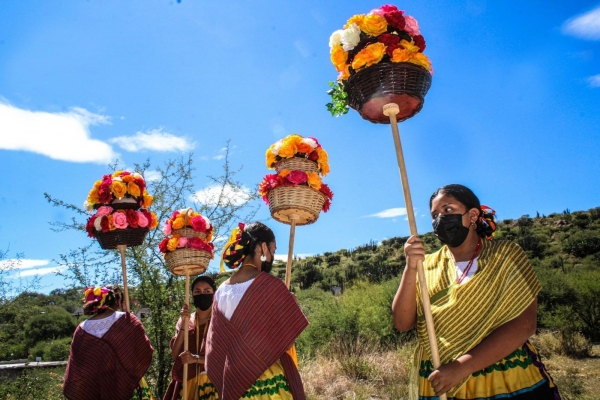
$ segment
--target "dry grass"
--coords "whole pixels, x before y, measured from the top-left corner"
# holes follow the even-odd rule
[[[301,372],[308,400],[337,399],[341,400],[382,399],[398,400],[407,398],[409,367],[412,358],[413,344],[407,344],[395,351],[380,351],[374,346],[369,346],[362,342],[349,343],[342,340],[332,345],[326,355],[320,354],[311,360],[305,360],[301,364]],[[593,346],[589,358],[573,358],[552,352],[553,346],[557,346],[555,337],[542,334],[533,338],[534,342],[540,349],[545,365],[559,387],[563,400],[600,400],[600,346]]]

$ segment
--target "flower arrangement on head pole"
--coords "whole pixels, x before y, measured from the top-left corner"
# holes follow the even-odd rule
[[[166,256],[170,252],[180,249],[186,248],[196,250],[203,250],[210,253],[211,260],[214,256],[214,246],[212,242],[213,230],[213,225],[207,218],[196,212],[190,209],[183,209],[174,212],[170,218],[164,223],[163,232],[166,236],[159,244],[159,250]]]
[[[124,171],[117,171],[111,175],[104,175],[103,179],[95,182],[94,186],[88,195],[84,205],[89,212],[97,211],[88,220],[86,224],[86,231],[89,237],[97,238],[102,248],[114,248],[119,244],[125,244],[129,246],[141,244],[148,230],[157,227],[158,223],[156,214],[146,209],[151,205],[153,198],[146,190],[146,184],[141,174]]]
[[[385,5],[366,14],[358,14],[351,17],[347,22],[343,29],[335,31],[331,36],[329,41],[331,62],[339,73],[336,83],[330,81],[332,102],[326,105],[333,116],[339,116],[347,113],[349,102],[349,94],[347,90],[347,83],[351,77],[375,65],[386,63],[409,63],[419,67],[433,75],[433,70],[430,59],[422,53],[426,47],[425,39],[421,34],[417,20],[393,5]]]
[[[269,169],[276,169],[278,173],[266,175],[259,186],[259,192],[266,204],[270,205],[269,195],[274,189],[282,187],[305,187],[313,190],[324,196],[324,201],[320,210],[324,212],[329,210],[333,194],[328,185],[324,184],[321,177],[327,175],[330,170],[327,152],[323,148],[315,137],[303,137],[296,134],[292,134],[272,144],[266,152],[266,164]],[[301,161],[298,165],[297,161]]]

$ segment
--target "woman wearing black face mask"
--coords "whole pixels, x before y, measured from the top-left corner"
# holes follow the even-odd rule
[[[210,324],[213,299],[216,288],[215,282],[209,276],[199,276],[191,284],[195,312],[190,315],[189,307],[184,303],[180,312],[181,317],[176,324],[176,334],[171,340],[171,356],[175,360],[172,370],[172,380],[162,400],[173,400],[181,398],[183,385],[183,364],[188,364],[188,399],[193,400],[201,397],[206,399],[215,397],[214,392],[214,386],[209,382],[204,369],[205,358],[204,354],[206,333]],[[184,330],[182,326],[182,321],[188,319],[188,344],[189,348],[188,352],[183,352]]]
[[[410,237],[405,246],[406,266],[399,288],[392,305],[394,324],[399,331],[408,331],[416,325],[419,340],[415,352],[410,398],[433,399],[446,392],[449,399],[491,399],[531,400],[560,399],[557,388],[542,363],[536,350],[528,340],[536,331],[537,309],[537,295],[541,288],[536,276],[522,249],[516,243],[505,241],[490,241],[495,230],[494,211],[482,205],[471,190],[461,185],[452,184],[439,189],[429,198],[434,233],[446,245],[435,253],[426,255],[422,241],[416,236]],[[423,261],[442,365],[437,370],[433,369],[417,279],[417,261]]]
[[[306,399],[298,370],[293,343],[309,323],[283,282],[268,273],[271,269],[276,247],[275,237],[271,229],[258,221],[247,226],[240,224],[233,232],[223,251],[223,263],[232,269],[239,268],[216,292],[212,318],[207,338],[206,355],[206,370],[219,395],[220,400],[256,399],[265,400]]]

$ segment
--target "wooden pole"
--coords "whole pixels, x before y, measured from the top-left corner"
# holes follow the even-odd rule
[[[187,400],[187,395],[188,395],[187,391],[188,387],[187,383],[188,379],[188,364],[183,364],[183,400]],[[184,324],[184,350],[186,353],[189,349],[189,337],[188,333],[189,327],[189,320],[185,320],[181,322]],[[185,304],[188,305],[188,311],[189,309],[189,294],[190,290],[189,286],[190,284],[189,269],[186,269],[185,294]]]
[[[296,222],[299,218],[299,216],[295,214],[290,214],[288,218],[290,219],[291,223],[289,244],[287,264],[286,268],[286,272],[285,283],[289,291],[291,284],[291,275],[293,256],[295,233]]]
[[[130,312],[130,305],[128,291],[127,276],[126,265],[125,250],[127,247],[127,245],[117,245],[117,248],[120,252],[121,257],[121,261],[123,280],[124,289],[125,307],[126,312]]]
[[[399,106],[394,103],[383,105],[383,112],[390,120],[399,169],[411,235],[414,236],[418,235],[408,180],[396,117],[399,111]],[[417,265],[417,270],[423,308],[426,324],[433,365],[435,369],[439,368],[441,364],[435,331],[426,279],[422,262],[420,260]],[[447,400],[446,393],[438,397],[442,400]]]

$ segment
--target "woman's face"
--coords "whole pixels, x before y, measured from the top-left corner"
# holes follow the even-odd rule
[[[465,205],[460,202],[452,196],[445,194],[440,194],[433,199],[430,212],[431,212],[432,222],[433,223],[439,215],[454,214],[463,214],[462,219],[463,226],[469,227],[472,222],[475,222],[476,216],[473,220],[473,213],[467,213],[467,209]]]
[[[212,294],[214,293],[213,289],[207,282],[201,281],[194,286],[192,293],[193,297],[194,295],[205,294]]]
[[[277,249],[276,242],[277,241],[274,241],[268,244],[268,253],[270,254],[265,254],[267,258],[266,261],[271,262],[273,262],[276,249]]]

